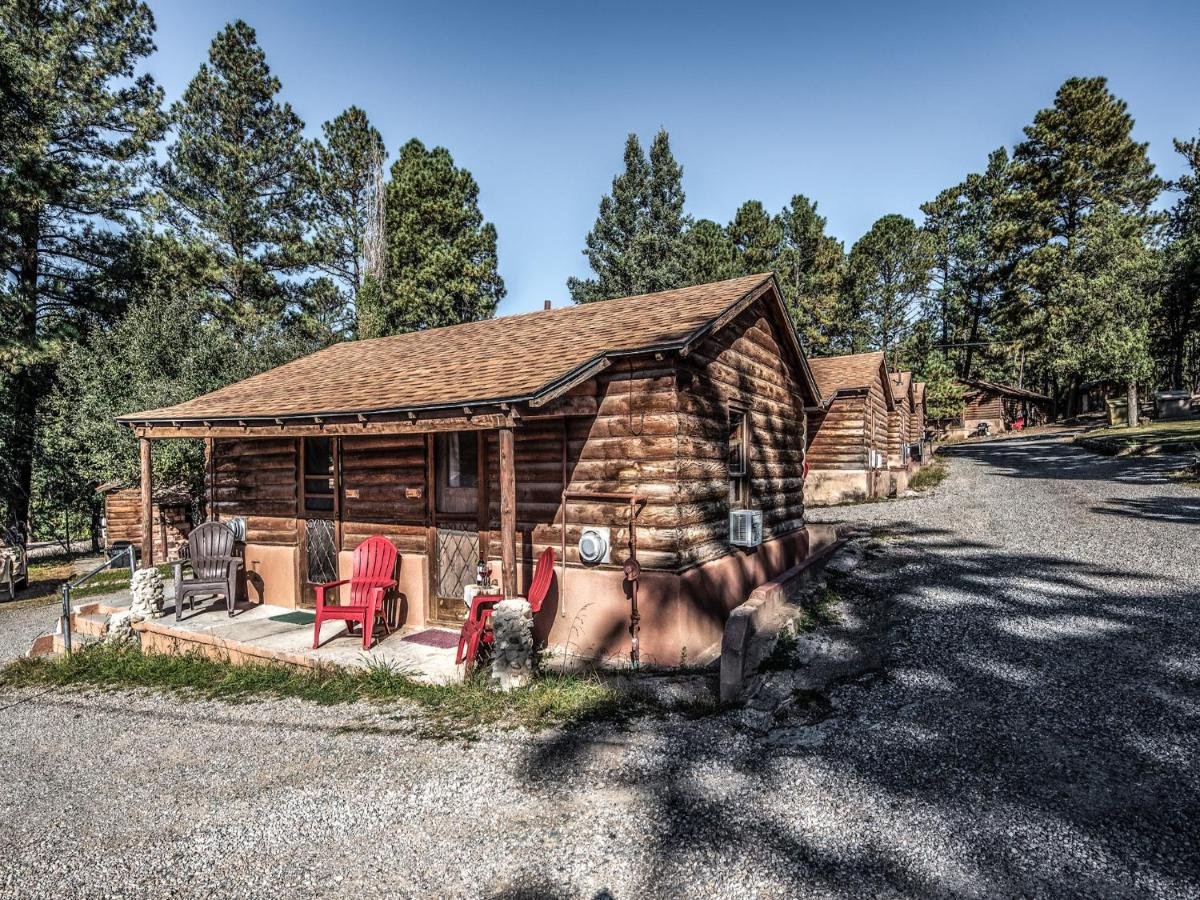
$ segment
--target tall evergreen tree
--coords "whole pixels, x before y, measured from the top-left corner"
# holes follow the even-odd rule
[[[0,263],[5,267],[0,292],[5,329],[0,339],[0,360],[7,372],[0,389],[7,397],[9,422],[0,434],[0,455],[5,469],[0,487],[0,516],[24,526],[28,518],[38,404],[52,377],[60,340],[113,313],[102,285],[121,246],[120,235],[145,199],[141,178],[150,159],[151,145],[162,133],[161,90],[138,66],[153,50],[153,20],[149,7],[135,0],[0,0]]]
[[[1111,93],[1104,78],[1070,78],[1058,89],[1053,106],[1039,111],[1025,131],[1025,140],[1014,149],[1012,175],[1013,189],[1007,201],[1008,215],[1017,226],[1020,255],[1015,273],[1018,288],[1006,296],[1004,315],[1009,335],[1032,348],[1031,365],[1053,376],[1059,391],[1080,386],[1085,377],[1081,370],[1072,370],[1063,362],[1076,358],[1072,348],[1056,342],[1052,336],[1063,333],[1057,325],[1069,312],[1055,306],[1077,295],[1083,274],[1072,268],[1084,260],[1075,247],[1091,213],[1103,204],[1111,205],[1113,215],[1131,216],[1149,225],[1153,218],[1149,208],[1163,186],[1146,154],[1146,145],[1132,138],[1133,121],[1124,102]]]
[[[1156,256],[1147,245],[1144,218],[1122,210],[1114,203],[1103,201],[1082,221],[1064,264],[1065,275],[1056,282],[1049,309],[1047,340],[1056,348],[1051,360],[1060,375],[1090,380],[1110,380],[1129,385],[1130,424],[1137,424],[1137,384],[1150,376],[1152,371],[1149,331],[1158,277]]]
[[[710,219],[701,219],[694,222],[685,234],[683,244],[684,274],[680,285],[703,284],[733,278],[736,274],[736,249],[725,228]]]
[[[887,351],[892,349],[904,338],[913,319],[916,306],[927,293],[933,256],[928,238],[906,217],[892,213],[877,220],[869,231],[851,249],[848,266],[851,289],[866,320],[869,346]]]
[[[568,287],[575,302],[587,302],[674,288],[690,280],[693,248],[687,245],[686,236],[689,221],[684,212],[685,195],[682,186],[682,169],[673,156],[666,130],[660,130],[653,139],[648,160],[636,135],[628,134],[624,154],[624,171],[613,179],[611,194],[602,197],[596,222],[587,237],[584,252],[596,277],[588,279],[570,278]]]
[[[1172,387],[1194,389],[1200,381],[1200,137],[1186,141],[1174,140],[1175,148],[1184,158],[1188,169],[1170,187],[1180,195],[1170,211],[1168,230],[1169,242],[1165,249],[1165,282],[1157,338],[1165,364],[1165,376]]]
[[[484,220],[478,205],[479,187],[469,171],[456,167],[448,150],[439,146],[429,151],[419,140],[412,139],[402,149],[392,168],[387,197],[387,274],[380,293],[363,296],[359,327],[362,336],[370,337],[461,323],[491,317],[506,291],[498,271],[496,227]]]
[[[234,323],[238,333],[249,337],[284,316],[295,299],[296,284],[289,279],[305,270],[312,256],[304,238],[311,215],[312,153],[302,134],[304,124],[288,104],[279,101],[280,82],[270,71],[253,29],[240,19],[224,27],[212,41],[208,57],[171,111],[175,136],[161,174],[170,220],[182,235],[199,241],[210,250],[224,315]]]
[[[942,345],[960,344],[958,374],[966,379],[972,377],[978,347],[989,335],[993,317],[1009,286],[1013,260],[1011,250],[1011,223],[1005,218],[1004,209],[1008,197],[1010,165],[1007,152],[1002,147],[989,155],[987,169],[981,174],[972,173],[961,183],[944,191],[933,201],[922,206],[926,219],[924,229],[929,237],[937,286],[930,296],[926,314],[936,318]]]
[[[330,278],[336,295],[330,295],[328,287],[315,288],[312,296],[319,301],[316,306],[325,319],[346,319],[346,325],[352,325],[360,290],[369,271],[368,249],[382,197],[377,196],[383,184],[382,167],[387,156],[382,138],[361,109],[354,105],[323,126],[324,139],[316,144],[314,227],[315,265]],[[339,315],[337,297],[341,296],[345,311]],[[332,327],[338,331],[342,326],[335,322]]]
[[[845,264],[845,254],[841,243],[825,233],[826,219],[818,214],[816,203],[799,194],[794,196],[778,217],[781,234],[781,243],[775,267],[785,302],[807,351],[818,354],[828,347],[836,327],[839,297]]]
[[[742,204],[727,227],[727,231],[735,248],[735,269],[738,275],[745,275],[773,271],[779,259],[783,237],[783,230],[777,219],[769,214],[760,201],[752,200]]]

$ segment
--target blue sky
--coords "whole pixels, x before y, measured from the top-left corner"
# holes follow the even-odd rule
[[[666,127],[682,166],[689,213],[726,223],[742,200],[757,198],[776,211],[796,192],[817,200],[833,234],[850,244],[880,216],[894,211],[918,218],[920,204],[984,164],[989,150],[1016,142],[1037,109],[1050,104],[1057,86],[1070,75],[1105,75],[1136,117],[1135,131],[1166,178],[1180,170],[1169,140],[1200,133],[1200,4],[1192,2],[989,3],[599,3],[259,2],[149,0],[158,21],[158,52],[147,65],[174,101],[205,57],[211,37],[226,22],[240,16],[254,27],[288,99],[316,136],[322,123],[353,103],[363,108],[383,134],[391,157],[410,136],[446,147],[480,182],[483,214],[498,227],[501,272],[509,289],[501,314],[567,302],[566,277],[587,274],[582,241],[620,163],[625,134],[636,131],[646,144],[659,126]]]

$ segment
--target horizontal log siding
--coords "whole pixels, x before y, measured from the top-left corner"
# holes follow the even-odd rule
[[[107,548],[121,542],[132,544],[140,548],[142,540],[142,521],[141,493],[139,486],[112,490],[104,494],[105,539]],[[175,549],[185,542],[192,526],[190,509],[187,505],[169,504],[163,509],[157,502],[153,506],[153,527],[154,555],[156,560],[166,559],[169,553],[173,559]],[[160,521],[165,518],[167,545],[163,546],[163,528]]]
[[[998,420],[1004,418],[1004,408],[1000,395],[986,392],[969,395],[966,399],[963,416],[965,425],[977,420]]]
[[[218,518],[245,517],[247,525],[247,543],[295,545],[297,541],[296,515],[298,484],[297,440],[290,438],[267,439],[214,440],[213,459],[206,476],[206,489],[214,500],[214,512]]]
[[[871,386],[867,399],[866,438],[868,447],[877,450],[882,455],[885,462],[889,451],[889,423],[890,411],[887,406],[887,402],[883,380],[879,377]]]
[[[426,551],[427,502],[428,490],[426,436],[419,434],[401,434],[342,438],[340,447],[342,550],[352,550],[368,537],[379,534],[389,537],[401,552],[417,553]],[[419,492],[419,496],[409,496],[410,492]]]
[[[674,367],[649,358],[623,362],[572,392],[577,397],[595,396],[596,415],[566,418],[567,486],[573,491],[643,494],[648,500],[637,520],[638,558],[645,569],[678,569],[676,490],[678,433]],[[529,563],[548,546],[561,554],[564,419],[528,420],[515,430],[516,509],[519,557]],[[628,503],[582,500],[567,503],[567,561],[578,563],[577,543],[585,526],[601,525],[611,527],[613,567],[620,567],[628,557],[629,523]],[[488,517],[493,549],[499,539],[498,443],[494,434],[488,434]]]
[[[903,446],[910,442],[911,417],[911,407],[907,395],[896,399],[894,409],[888,413],[888,463],[890,467],[899,468],[904,465],[904,459]]]
[[[924,440],[925,420],[925,411],[923,403],[917,403],[914,407],[910,420],[910,425],[909,438],[910,442],[918,442]]]
[[[835,469],[858,470],[865,469],[868,464],[867,418],[868,414],[867,396],[848,395],[835,398],[822,416],[813,418],[813,423],[809,429],[809,441],[808,456],[810,467],[817,470]]]
[[[760,306],[755,305],[702,344],[681,363],[679,371],[676,506],[675,516],[680,566],[685,567],[713,560],[732,552],[728,532],[730,476],[726,465],[730,406],[746,409],[748,425],[747,507],[762,509],[764,539],[787,534],[804,524],[802,471],[805,451],[805,400],[776,330]]]

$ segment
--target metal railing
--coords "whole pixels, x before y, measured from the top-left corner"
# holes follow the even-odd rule
[[[72,590],[80,586],[101,572],[114,567],[123,557],[127,557],[130,573],[131,587],[133,577],[137,567],[135,546],[130,544],[98,566],[75,580],[65,583],[62,588],[62,606],[61,627],[64,647],[67,653],[72,652],[71,613],[70,595]]]

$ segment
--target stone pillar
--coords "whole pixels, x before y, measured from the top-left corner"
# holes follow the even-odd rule
[[[508,691],[529,685],[533,677],[534,646],[533,615],[529,602],[521,597],[504,600],[497,604],[492,615],[492,626],[494,638],[493,675],[498,682],[501,690]]]

